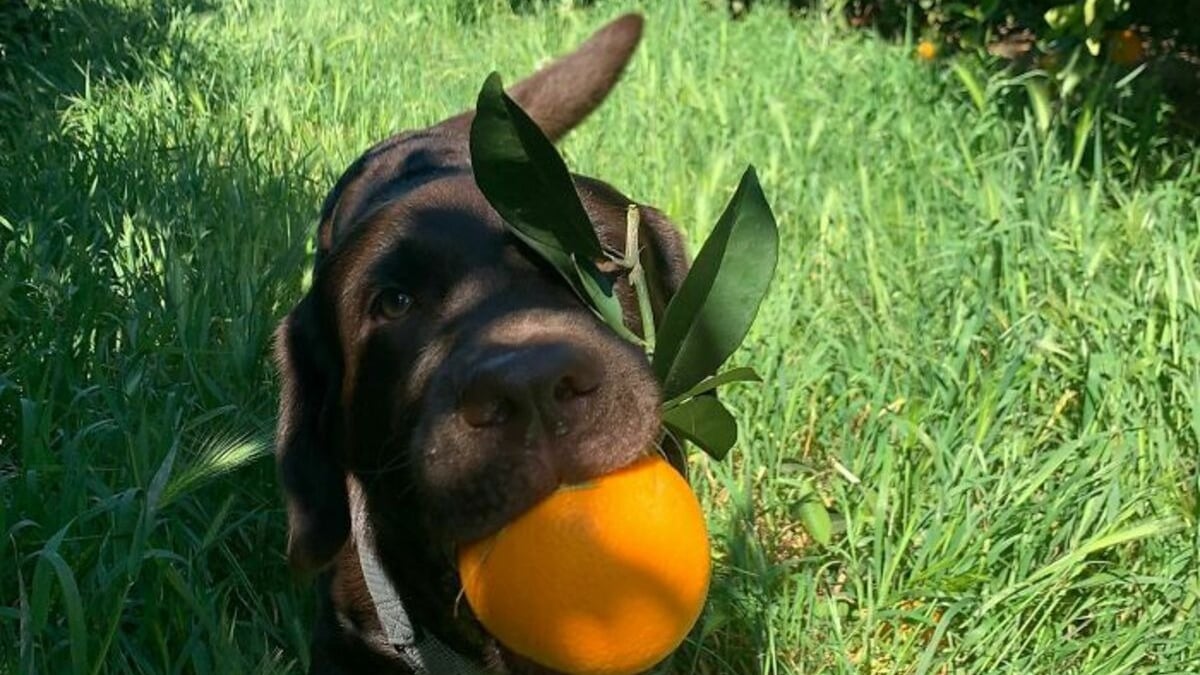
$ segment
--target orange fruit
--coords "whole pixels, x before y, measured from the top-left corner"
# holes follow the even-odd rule
[[[656,454],[586,484],[563,487],[493,535],[459,549],[458,567],[467,601],[481,623],[506,647],[544,666],[576,675],[623,675],[642,672],[662,660],[681,643],[698,618],[706,598],[710,576],[710,548],[702,510],[684,477]]]
[[[938,56],[939,50],[938,46],[934,43],[928,40],[923,40],[918,45],[916,49],[916,53],[919,58],[926,61],[932,61]]]
[[[1110,60],[1118,65],[1129,66],[1136,65],[1145,59],[1145,51],[1142,38],[1136,31],[1129,29],[1110,33],[1108,42],[1109,56]]]

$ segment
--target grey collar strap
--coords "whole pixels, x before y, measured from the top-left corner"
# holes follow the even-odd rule
[[[381,625],[390,644],[404,664],[419,675],[483,675],[485,671],[473,662],[442,643],[427,631],[416,631],[394,586],[383,569],[374,547],[371,525],[364,512],[365,499],[351,500],[356,505],[352,510],[352,529],[364,580]]]

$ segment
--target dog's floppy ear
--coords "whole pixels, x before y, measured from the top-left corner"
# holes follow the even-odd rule
[[[601,103],[616,83],[636,49],[642,35],[643,19],[639,14],[626,14],[606,25],[575,50],[507,89],[508,95],[522,107],[552,141],[556,141],[577,125]],[[453,133],[467,134],[475,112],[471,111],[445,121],[438,126]]]
[[[319,348],[313,296],[307,296],[282,322],[276,332],[276,359],[282,386],[276,441],[277,464],[288,510],[288,557],[293,570],[308,574],[328,564],[341,548],[349,534],[350,522],[344,471],[331,444],[331,425],[336,403],[336,367]]]

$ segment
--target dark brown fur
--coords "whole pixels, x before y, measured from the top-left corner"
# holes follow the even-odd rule
[[[289,513],[289,557],[295,570],[319,573],[320,610],[313,636],[312,673],[406,673],[389,650],[364,583],[351,530],[351,508],[363,508],[372,523],[378,556],[417,626],[496,673],[547,673],[497,645],[461,602],[453,555],[456,546],[496,530],[564,483],[581,481],[627,465],[659,441],[659,392],[643,353],[601,323],[556,274],[508,233],[473,182],[467,148],[470,112],[422,131],[399,134],[369,150],[347,170],[324,202],[312,288],[278,328],[277,358],[283,384],[278,436],[278,462]],[[563,136],[597,106],[617,80],[641,35],[641,18],[628,15],[610,24],[577,50],[508,90],[553,140]],[[657,211],[642,206],[641,241],[646,245],[657,310],[680,283],[688,265],[677,230]],[[623,251],[627,198],[600,181],[576,177],[577,188],[604,244]],[[416,301],[402,317],[372,312],[379,293],[407,293]],[[622,280],[618,287],[628,326],[641,330],[631,291]]]

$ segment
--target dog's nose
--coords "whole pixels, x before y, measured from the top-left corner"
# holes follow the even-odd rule
[[[466,424],[477,428],[515,425],[526,431],[534,420],[539,420],[547,434],[563,437],[577,424],[586,407],[586,401],[601,385],[602,371],[596,359],[590,358],[587,352],[570,344],[554,343],[493,352],[481,359],[472,367],[460,394],[459,411]]]

